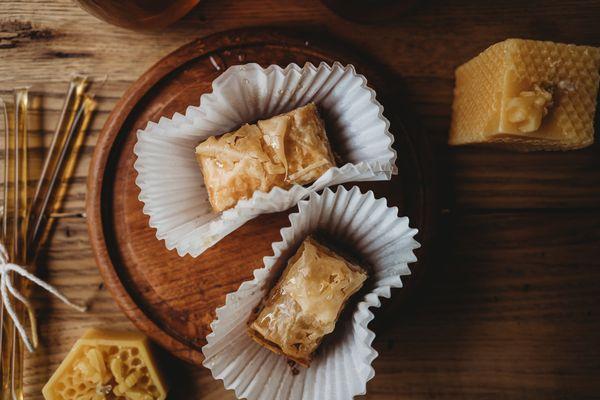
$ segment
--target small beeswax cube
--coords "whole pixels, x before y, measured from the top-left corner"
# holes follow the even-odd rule
[[[599,82],[600,58],[600,48],[520,39],[510,39],[493,45],[480,54],[457,69],[449,145],[472,144],[487,144],[521,151],[540,150],[567,150],[585,147],[593,143],[594,129],[594,119]]]
[[[111,399],[136,400],[164,400],[166,396],[166,387],[156,367],[156,363],[150,353],[148,339],[140,333],[111,331],[92,329],[86,332],[76,343],[42,390],[45,400],[107,400]]]

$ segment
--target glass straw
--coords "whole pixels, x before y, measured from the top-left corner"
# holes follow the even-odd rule
[[[43,165],[40,178],[36,187],[34,195],[32,199],[31,214],[31,228],[29,237],[32,244],[30,248],[30,259],[33,260],[39,247],[39,235],[43,232],[42,225],[47,224],[47,216],[45,211],[47,207],[64,159],[64,155],[69,146],[69,144],[77,123],[78,114],[82,112],[81,106],[85,91],[88,85],[87,77],[75,76],[70,82],[69,87],[61,113],[57,127],[55,131],[46,157]]]
[[[13,229],[15,230],[15,251],[14,258],[17,264],[27,265],[28,259],[27,239],[29,215],[28,170],[28,100],[28,88],[20,88],[15,90],[15,135],[17,139],[17,154],[15,178],[17,185],[15,191],[17,210],[15,210],[15,218],[16,224]],[[13,323],[12,330],[13,341],[12,362],[12,387],[14,400],[23,400],[23,394],[24,346]],[[25,286],[23,280],[14,274],[14,285],[17,290]],[[26,308],[19,302],[16,306],[17,314],[20,318],[24,316]],[[34,346],[37,346],[37,337],[34,337]]]
[[[68,181],[74,172],[79,151],[83,144],[86,132],[97,104],[93,97],[85,94],[88,82],[86,77],[75,77],[71,81],[60,118],[41,172],[31,204],[31,208],[27,208],[27,91],[21,89],[15,90],[15,130],[11,134],[6,117],[5,150],[4,209],[2,221],[2,236],[12,261],[22,265],[32,265],[52,226],[52,215],[58,213],[68,187]],[[24,346],[12,322],[2,307],[0,338],[1,343],[0,363],[2,382],[0,400],[23,400],[23,378]],[[29,317],[33,345],[37,348],[38,340],[35,315],[29,310]],[[23,318],[26,308],[18,302],[16,309],[19,319]],[[18,289],[23,283],[17,279],[14,283]]]
[[[14,146],[13,139],[14,135],[11,129],[6,104],[0,100],[0,104],[3,110],[4,124],[3,147],[4,145],[3,192],[3,206],[1,232],[2,240],[5,245],[7,252],[11,251],[12,235],[9,234],[10,223],[9,219],[13,214],[13,200],[12,183],[14,163],[13,164],[14,155],[11,150]],[[0,312],[0,400],[11,400],[11,370],[10,366],[11,358],[9,349],[12,349],[11,335],[9,333],[12,329],[12,322],[7,313],[2,300],[0,299],[1,306]]]
[[[31,241],[30,248],[33,260],[46,240],[52,224],[52,215],[59,212],[68,187],[68,182],[74,172],[79,152],[83,144],[86,132],[97,105],[96,101],[90,96],[85,93],[80,107],[76,114],[70,129],[65,138],[63,148],[56,148],[48,155],[56,159],[56,171],[48,175],[48,182],[44,183],[40,180],[39,185],[45,184],[50,188],[42,191],[47,194],[40,201],[42,205],[39,213],[32,218]]]
[[[4,192],[4,209],[2,225],[2,230],[4,242],[11,260],[17,264],[26,265],[27,258],[28,198],[28,175],[27,164],[28,142],[27,122],[28,104],[28,88],[19,88],[14,91],[15,106],[13,130],[8,129],[5,133],[5,169]],[[2,399],[23,400],[23,345],[14,326],[7,313],[2,312],[2,340],[0,350],[0,357],[2,361]],[[13,275],[14,285],[17,290],[22,286],[22,281]],[[16,304],[15,309],[18,315],[24,314],[24,307],[20,304]]]

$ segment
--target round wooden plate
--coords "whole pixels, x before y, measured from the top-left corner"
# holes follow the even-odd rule
[[[253,269],[262,266],[262,257],[272,254],[271,243],[279,240],[279,230],[289,224],[287,212],[261,216],[251,221],[197,258],[179,257],[175,251],[168,251],[148,225],[148,218],[142,211],[143,204],[138,200],[139,190],[135,183],[133,147],[136,141],[136,130],[163,116],[171,116],[176,112],[184,113],[187,105],[198,104],[201,94],[211,91],[211,82],[229,66],[253,61],[265,66],[339,61],[343,64],[353,64],[377,92],[395,136],[400,174],[390,182],[359,184],[362,190],[372,189],[378,197],[387,197],[390,204],[398,206],[402,215],[410,215],[412,225],[421,231],[417,238],[425,246],[418,252],[419,263],[411,265],[414,275],[422,270],[424,251],[431,236],[434,217],[432,167],[424,135],[407,122],[397,78],[378,65],[361,56],[346,45],[319,36],[262,29],[246,29],[219,33],[193,42],[180,48],[157,63],[129,88],[110,115],[98,140],[89,172],[87,209],[90,238],[105,284],[128,317],[145,333],[175,355],[198,365],[204,360],[201,352],[217,307],[224,305],[225,294],[236,290],[242,282],[251,279]]]

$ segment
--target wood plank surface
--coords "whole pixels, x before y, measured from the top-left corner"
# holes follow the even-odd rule
[[[7,99],[14,86],[29,85],[40,101],[33,128],[47,145],[57,119],[70,74],[87,73],[101,81],[107,75],[107,82],[96,90],[100,108],[95,119],[65,205],[67,211],[82,211],[85,203],[85,183],[90,156],[105,119],[124,90],[158,59],[193,39],[222,30],[259,25],[294,27],[314,32],[327,31],[378,59],[402,80],[407,98],[429,135],[439,171],[440,200],[446,210],[440,232],[436,259],[417,291],[397,309],[397,317],[377,322],[376,348],[381,354],[374,364],[377,374],[368,387],[368,399],[416,399],[495,398],[518,399],[597,399],[600,392],[600,285],[600,144],[576,152],[519,154],[473,148],[448,148],[445,144],[450,116],[454,68],[493,43],[511,36],[600,46],[600,2],[590,0],[485,2],[469,0],[423,2],[405,17],[379,25],[361,25],[339,18],[317,0],[204,0],[191,14],[163,32],[139,33],[111,26],[91,17],[68,0],[0,0],[0,96]],[[132,327],[102,285],[88,241],[85,219],[61,219],[39,269],[40,275],[75,300],[91,304],[90,312],[78,315],[41,291],[33,293],[40,320],[42,349],[27,358],[27,399],[41,399],[40,389],[84,328],[94,326]],[[234,398],[206,370],[190,366],[163,353],[161,361],[171,380],[171,399],[213,399]]]

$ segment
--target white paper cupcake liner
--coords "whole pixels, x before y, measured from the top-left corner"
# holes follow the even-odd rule
[[[238,398],[269,400],[342,400],[366,393],[366,384],[375,374],[371,364],[378,354],[371,345],[375,335],[367,326],[373,318],[370,308],[380,306],[380,297],[390,298],[392,289],[402,287],[401,276],[411,274],[407,264],[416,261],[413,250],[420,246],[413,238],[418,230],[410,228],[408,218],[398,216],[397,207],[389,208],[385,199],[376,199],[371,191],[364,194],[355,186],[349,191],[339,185],[335,193],[326,188],[322,195],[311,193],[308,199],[298,202],[298,212],[290,215],[291,226],[281,230],[282,241],[272,244],[274,256],[264,257],[264,267],[254,271],[254,279],[242,284],[237,291],[226,296],[226,305],[216,310],[217,319],[211,324],[212,332],[202,350],[205,357],[204,365],[209,368],[215,379],[223,380],[225,388],[234,390]],[[351,317],[339,320],[333,334],[335,339],[323,342],[309,369],[297,366],[297,375],[293,372],[285,357],[274,353],[254,342],[246,332],[247,322],[253,310],[270,289],[289,258],[304,238],[316,230],[323,231],[351,246],[372,266],[366,285],[370,290],[351,311]]]
[[[338,183],[354,181],[389,180],[396,172],[396,152],[392,149],[393,137],[389,131],[389,122],[382,114],[383,108],[375,98],[375,92],[368,87],[365,77],[356,73],[352,65],[344,66],[336,62],[332,66],[322,63],[317,67],[309,63],[302,67],[292,63],[284,69],[275,65],[265,68],[252,64],[231,67],[214,81],[212,93],[201,95],[200,106],[188,106],[185,116],[177,113],[170,119],[162,117],[158,123],[149,122],[146,128],[137,132],[138,140],[134,149],[137,159],[134,166],[138,174],[136,183],[141,190],[139,198],[144,204],[144,213],[150,216],[150,226],[157,230],[156,237],[164,241],[168,249],[176,248],[179,255],[197,256],[228,234],[259,214],[282,211],[291,207],[310,193]],[[304,105],[310,102],[317,104],[327,125],[328,135],[333,144],[334,150],[346,164],[331,169],[309,187],[295,186],[288,190],[276,188],[268,193],[258,192],[250,199],[241,201],[233,208],[221,214],[212,211],[200,169],[195,158],[195,146],[210,136],[219,135],[236,129],[243,124],[274,116]]]

